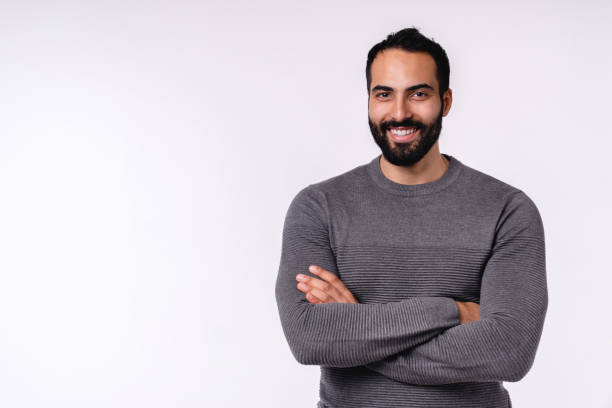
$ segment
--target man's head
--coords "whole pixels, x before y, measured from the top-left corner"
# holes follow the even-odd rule
[[[392,34],[369,51],[366,69],[366,75],[368,90],[368,108],[370,128],[375,141],[381,149],[384,156],[390,163],[401,166],[409,166],[417,162],[428,153],[439,137],[442,125],[442,117],[447,115],[452,101],[452,92],[449,88],[449,63],[445,52],[439,44],[425,37],[414,28],[408,28]]]

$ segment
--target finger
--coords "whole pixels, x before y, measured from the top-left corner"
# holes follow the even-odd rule
[[[324,280],[331,283],[335,283],[335,282],[339,281],[338,276],[316,265],[310,265],[309,270],[311,272],[320,277]]]
[[[311,288],[306,284],[302,282],[299,282],[297,286],[298,290],[302,291],[306,295],[306,299],[310,302],[316,304],[324,303],[323,302],[311,293]]]
[[[325,302],[323,302],[319,299],[314,296],[313,294],[309,293],[306,296],[307,300],[311,303],[316,304],[322,304]]]
[[[322,292],[326,293],[329,298],[329,301],[333,301],[340,302],[344,301],[344,297],[340,291],[329,283],[319,279],[311,277],[307,277],[306,279],[302,278],[301,282],[309,288],[315,288]]]
[[[309,270],[316,275],[320,277],[331,284],[335,289],[337,294],[336,298],[340,301],[344,300],[345,301],[353,303],[357,303],[353,295],[339,278],[334,274],[316,265],[310,265]]]
[[[338,301],[327,293],[323,291],[316,288],[312,288],[309,292],[309,294],[315,297],[323,303],[340,303],[342,302]]]

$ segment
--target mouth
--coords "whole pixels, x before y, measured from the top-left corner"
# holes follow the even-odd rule
[[[391,127],[386,130],[386,135],[394,141],[398,143],[404,143],[412,141],[416,136],[420,130],[415,127]]]

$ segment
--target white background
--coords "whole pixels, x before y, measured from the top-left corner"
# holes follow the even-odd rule
[[[443,45],[449,55],[454,102],[440,137],[441,151],[457,157],[464,163],[524,190],[537,204],[545,225],[550,303],[536,362],[523,381],[507,384],[515,407],[612,407],[612,358],[610,237],[611,221],[609,108],[612,94],[611,3],[592,1],[507,2],[371,1],[258,2],[164,1],[1,1],[0,19],[0,407],[313,407],[318,399],[319,367],[299,365],[292,357],[281,329],[274,294],[284,216],[291,199],[301,188],[364,164],[380,152],[368,130],[365,67],[367,50],[391,32],[413,25]]]

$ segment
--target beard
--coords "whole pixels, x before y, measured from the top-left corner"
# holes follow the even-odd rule
[[[422,159],[429,151],[438,139],[442,128],[442,121],[443,105],[435,121],[428,125],[408,118],[400,122],[391,121],[381,122],[379,126],[375,125],[369,117],[368,118],[370,129],[376,143],[381,148],[382,153],[386,160],[395,165],[400,166],[410,166]],[[391,127],[415,127],[419,134],[416,139],[410,141],[405,143],[399,143],[390,140],[387,135],[387,130]]]

